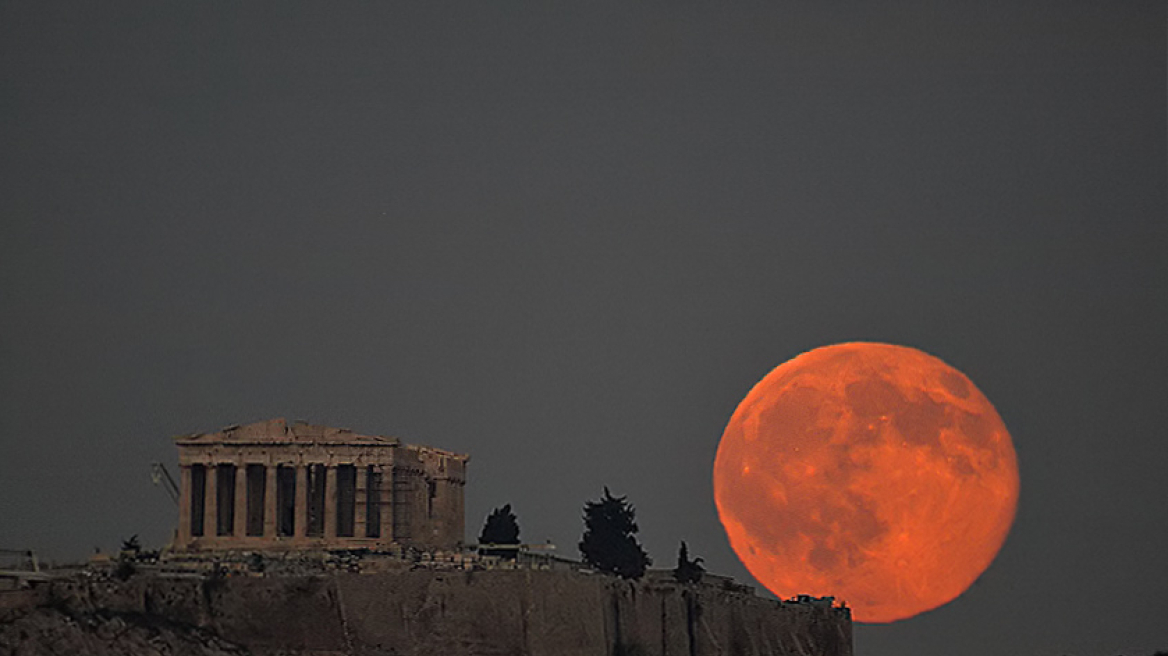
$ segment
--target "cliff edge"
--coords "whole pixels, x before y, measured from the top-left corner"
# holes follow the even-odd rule
[[[684,585],[663,577],[631,581],[573,571],[527,570],[445,571],[423,569],[380,573],[335,573],[306,576],[166,576],[140,573],[125,581],[97,575],[54,580],[40,593],[36,609],[10,610],[7,621],[0,617],[0,641],[11,653],[172,654],[208,655],[251,653],[260,656],[463,656],[510,655],[539,656],[852,656],[852,629],[849,609],[814,603],[794,603],[758,598],[736,586],[712,584]],[[124,649],[102,651],[85,635],[120,632],[134,643]],[[43,650],[44,639],[18,636],[47,635],[57,631],[85,649]],[[172,641],[165,649],[150,646]]]

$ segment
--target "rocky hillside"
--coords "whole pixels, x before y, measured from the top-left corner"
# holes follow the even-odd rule
[[[246,649],[230,643],[203,629],[169,622],[154,616],[100,612],[75,614],[49,607],[39,607],[10,612],[0,617],[0,654],[7,656],[61,656],[65,655],[112,656],[238,656],[249,653]]]
[[[745,588],[712,578],[700,584],[681,584],[669,577],[627,581],[597,574],[533,570],[443,571],[420,569],[377,573],[336,573],[299,576],[252,574],[206,576],[137,574],[125,580],[93,575],[54,580],[38,590],[39,599],[7,611],[7,619],[0,617],[0,655],[78,654],[131,656],[247,654],[266,656],[853,656],[850,611],[821,602],[789,603],[756,597]]]

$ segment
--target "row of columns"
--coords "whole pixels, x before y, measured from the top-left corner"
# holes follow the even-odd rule
[[[338,515],[341,509],[338,498],[339,480],[337,464],[316,463],[261,465],[237,462],[227,463],[208,462],[181,465],[181,490],[178,541],[183,546],[194,540],[255,539],[274,540],[278,538],[375,539],[391,542],[393,534],[392,467],[377,465],[370,467],[353,465],[352,499],[346,499],[346,504],[352,504],[352,535],[338,535]],[[309,468],[323,473],[324,499],[319,505],[323,514],[323,529],[319,535],[309,535],[310,495],[316,486],[310,485]],[[294,471],[294,494],[291,532],[281,531],[281,502],[280,477]],[[221,534],[219,530],[220,492],[226,485],[234,485],[231,526]],[[253,493],[260,493],[256,486],[248,485],[256,466],[263,470],[262,503],[252,499]],[[249,526],[250,509],[258,510],[262,515],[261,527]],[[369,510],[378,513],[371,528]],[[233,481],[219,480],[233,476]],[[376,489],[368,487],[371,479]]]

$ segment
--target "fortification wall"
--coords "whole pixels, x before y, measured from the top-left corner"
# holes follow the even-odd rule
[[[279,656],[389,656],[523,655],[528,656],[852,656],[851,614],[845,609],[781,603],[713,585],[685,586],[663,580],[634,582],[568,571],[520,570],[456,571],[414,570],[397,572],[289,577],[168,578],[139,575],[126,581],[81,579],[53,583],[53,603],[66,608],[151,615],[209,630],[260,655]]]

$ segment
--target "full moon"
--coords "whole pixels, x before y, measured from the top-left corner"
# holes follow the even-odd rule
[[[846,343],[814,349],[782,364],[757,383],[735,410],[719,444],[712,474],[716,507],[733,549],[755,578],[782,599],[797,594],[838,597],[849,605],[857,622],[882,623],[909,618],[947,603],[963,593],[990,565],[1006,538],[1014,518],[1019,491],[1019,475],[1012,440],[994,407],[964,374],[931,355],[906,347],[873,343]]]

